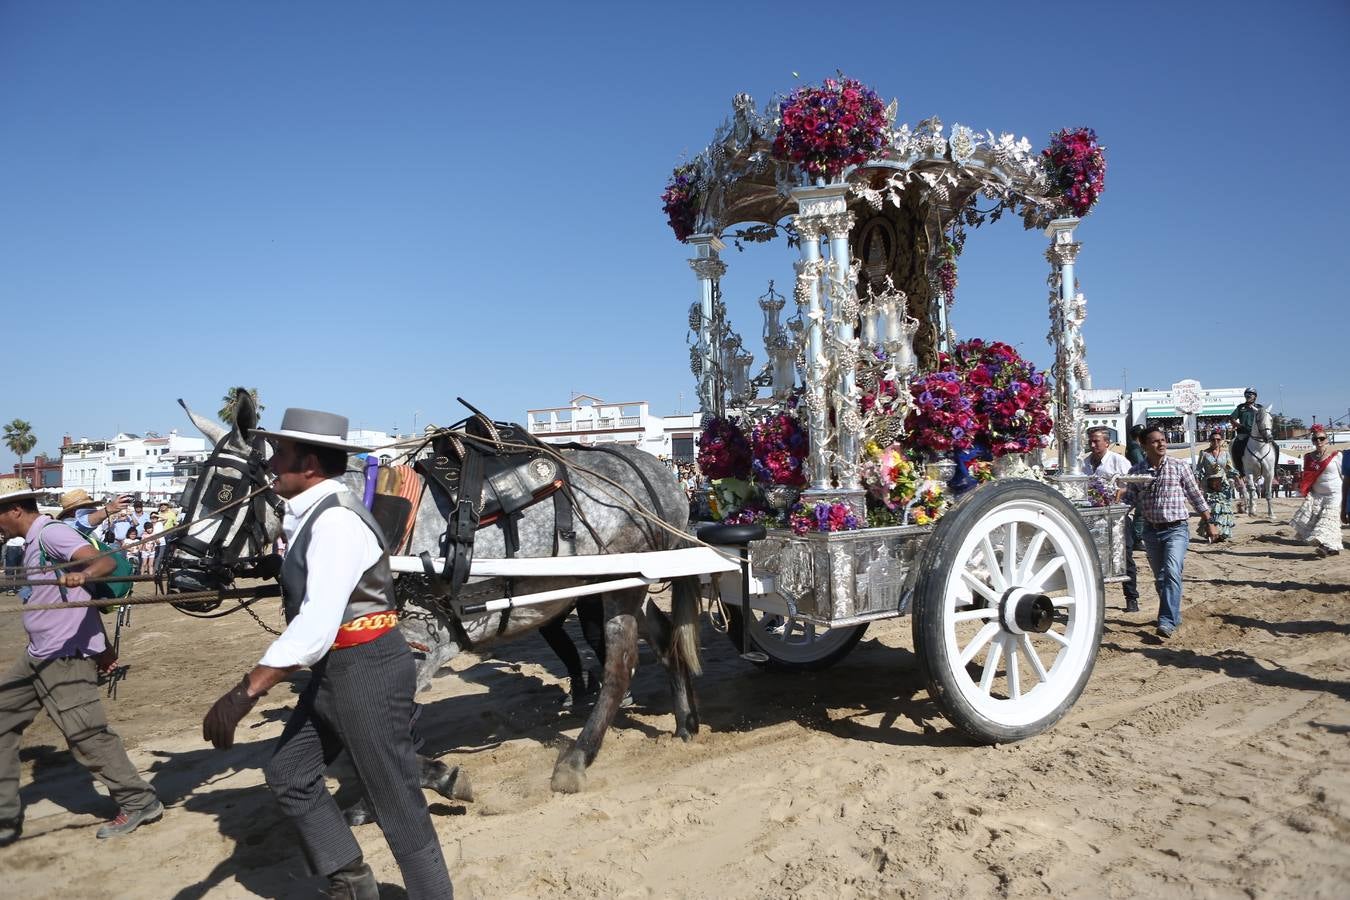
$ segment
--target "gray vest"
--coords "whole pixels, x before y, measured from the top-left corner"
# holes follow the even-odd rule
[[[344,624],[363,615],[396,609],[392,576],[382,530],[362,503],[349,491],[339,491],[320,500],[288,545],[280,576],[283,593],[283,610],[288,623],[298,614],[307,584],[307,553],[314,521],[327,510],[340,506],[355,512],[375,536],[381,551],[380,559],[363,573],[347,603],[342,620]]]

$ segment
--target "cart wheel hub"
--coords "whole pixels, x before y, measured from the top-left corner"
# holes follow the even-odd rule
[[[1001,601],[1000,619],[1004,628],[1013,634],[1034,633],[1046,633],[1051,629],[1055,610],[1053,602],[1046,595],[1018,587],[1008,588]]]

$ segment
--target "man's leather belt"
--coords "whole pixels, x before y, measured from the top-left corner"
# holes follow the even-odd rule
[[[1172,521],[1159,523],[1145,522],[1145,526],[1152,530],[1164,530],[1186,524],[1186,519]]]
[[[398,623],[398,613],[391,611],[386,611],[360,616],[340,626],[333,644],[330,650],[335,650],[353,647],[373,640],[396,627]]]

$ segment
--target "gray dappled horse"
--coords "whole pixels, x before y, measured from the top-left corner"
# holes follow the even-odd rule
[[[1253,518],[1257,516],[1255,505],[1258,496],[1265,498],[1267,509],[1267,519],[1273,522],[1273,498],[1275,494],[1275,475],[1279,454],[1278,446],[1274,440],[1265,437],[1272,434],[1273,422],[1269,408],[1263,407],[1252,434],[1248,437],[1241,462],[1242,481],[1238,485],[1245,497],[1245,505],[1249,516]],[[1258,477],[1262,486],[1258,493]]]
[[[571,793],[584,788],[586,767],[594,760],[636,669],[638,624],[669,673],[678,736],[686,740],[700,728],[692,678],[700,672],[697,637],[699,593],[697,576],[672,579],[672,620],[648,598],[646,586],[603,593],[607,653],[601,691],[578,738],[560,750],[550,783],[555,791]],[[679,539],[632,510],[636,506],[681,532],[687,527],[687,500],[674,475],[656,458],[634,448],[617,447],[617,454],[590,450],[563,451],[574,493],[576,518],[590,526],[576,529],[577,555],[665,550],[679,546]],[[461,625],[469,647],[461,646],[449,615],[427,590],[406,591],[406,583],[426,580],[400,576],[395,583],[402,609],[399,628],[418,653],[418,687],[424,690],[437,670],[464,649],[481,650],[522,635],[568,612],[576,601],[569,599],[512,609],[508,618],[496,612],[462,618]],[[187,529],[186,535],[170,539],[164,562],[172,591],[192,591],[217,587],[231,580],[229,568],[247,553],[261,553],[252,535],[263,531],[269,541],[280,533],[280,520],[272,503],[247,503]],[[258,475],[267,451],[261,441],[246,436],[257,419],[247,393],[230,429],[188,411],[191,419],[215,446],[185,501],[184,518],[190,521],[219,507],[221,494],[237,497],[261,483]],[[425,486],[406,554],[445,557],[447,513],[439,494]],[[516,558],[553,556],[554,506],[546,501],[526,508],[517,523],[520,547]],[[505,558],[505,540],[501,529],[489,526],[476,532],[474,559]],[[468,603],[507,595],[505,578],[466,582],[459,598]],[[517,578],[514,593],[543,591],[574,586],[594,578]],[[348,469],[347,482],[360,496],[362,472]],[[423,761],[424,776],[434,761]],[[653,487],[650,495],[639,470]]]

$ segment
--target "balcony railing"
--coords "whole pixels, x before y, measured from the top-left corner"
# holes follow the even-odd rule
[[[530,422],[530,428],[532,432],[547,432],[552,430],[552,423],[548,422]]]

